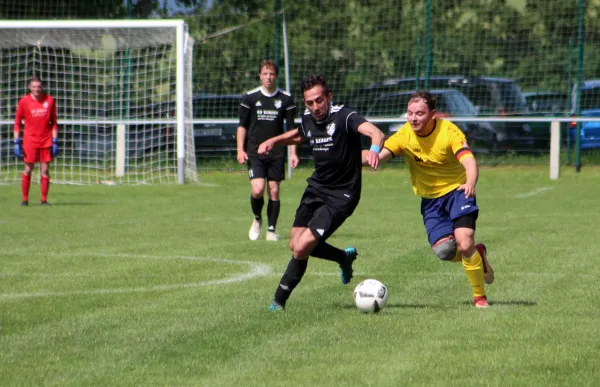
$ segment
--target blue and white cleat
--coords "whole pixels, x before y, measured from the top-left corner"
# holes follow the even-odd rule
[[[356,259],[358,255],[356,248],[352,247],[348,247],[344,249],[346,256],[346,261],[342,264],[340,264],[340,272],[342,284],[348,284],[351,280],[353,276],[353,263]]]
[[[282,312],[285,310],[284,306],[283,306],[274,301],[273,300],[268,309],[269,312]]]

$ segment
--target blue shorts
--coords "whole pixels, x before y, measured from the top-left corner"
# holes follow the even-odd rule
[[[473,214],[476,220],[477,218],[479,209],[477,205],[475,197],[466,198],[464,191],[454,190],[443,196],[438,198],[430,199],[422,198],[421,205],[421,212],[426,229],[430,245],[433,245],[440,239],[454,234],[454,221],[464,215]]]

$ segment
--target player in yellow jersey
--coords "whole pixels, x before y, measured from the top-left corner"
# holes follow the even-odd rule
[[[450,121],[436,118],[435,98],[424,90],[411,95],[407,108],[407,123],[386,141],[379,155],[382,162],[402,154],[410,172],[414,193],[421,197],[421,212],[430,244],[437,257],[443,261],[462,262],[474,294],[474,305],[479,308],[488,308],[484,282],[490,285],[494,279],[494,273],[486,257],[486,248],[484,244],[475,244],[474,236],[479,209],[476,200],[476,185],[478,178],[478,168],[474,157],[461,130]]]

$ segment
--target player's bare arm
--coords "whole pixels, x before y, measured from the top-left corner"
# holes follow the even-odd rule
[[[379,164],[383,163],[381,162],[386,162],[392,159],[394,156],[391,151],[390,151],[386,148],[382,148],[378,156],[379,158]],[[365,166],[371,165],[368,163],[367,156],[370,150],[363,150],[362,155],[362,165]]]
[[[300,133],[299,129],[294,129],[284,133],[280,135],[269,139],[260,144],[258,150],[258,155],[267,155],[272,151],[275,146],[280,145],[296,145],[301,143],[305,141],[305,139]]]
[[[458,187],[458,190],[464,191],[467,198],[475,196],[475,187],[478,180],[478,169],[475,158],[471,157],[464,159],[461,163],[465,169],[466,173],[466,183]]]
[[[237,160],[239,164],[243,164],[247,161],[248,157],[246,152],[244,150],[244,146],[246,138],[247,133],[247,129],[246,128],[242,126],[238,126],[237,131]]]
[[[296,145],[291,145],[290,147],[289,145],[290,151],[290,160],[289,160],[291,168],[296,168],[299,163],[299,158],[297,154],[297,152]]]
[[[371,147],[369,151],[363,154],[363,164],[368,165],[375,169],[379,166],[379,152],[380,152],[384,142],[384,135],[376,126],[369,122],[363,122],[358,128],[358,132],[366,136],[370,137],[372,142]]]

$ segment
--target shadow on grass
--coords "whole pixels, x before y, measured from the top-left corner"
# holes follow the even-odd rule
[[[493,300],[488,303],[493,306],[495,305],[512,306],[537,306],[537,302],[533,301],[517,300],[511,300],[501,301]]]
[[[508,300],[504,301],[492,300],[488,300],[489,305],[492,306],[525,306],[529,307],[533,306],[537,306],[537,302],[533,301],[517,300]],[[466,305],[472,305],[472,303],[467,301],[461,303],[461,304]]]
[[[78,201],[72,201],[66,202],[62,201],[64,202],[52,202],[51,205],[53,207],[58,206],[62,207],[63,206],[98,206],[102,205],[113,204],[117,202],[99,201],[95,202],[91,201],[90,202]]]
[[[395,308],[402,309],[446,309],[447,307],[437,304],[420,304],[398,303],[388,303],[384,309],[397,309]],[[356,309],[356,306],[353,304],[346,304],[341,306],[344,309]]]

